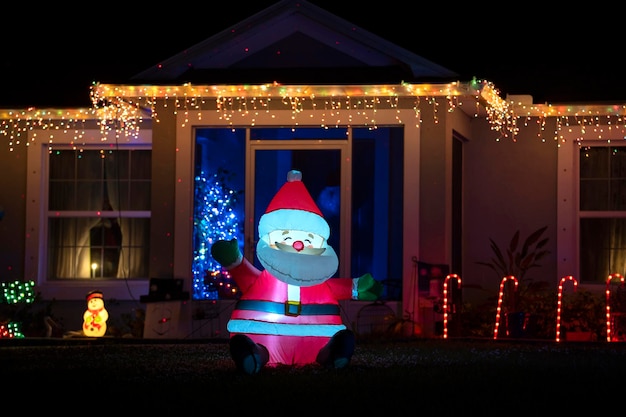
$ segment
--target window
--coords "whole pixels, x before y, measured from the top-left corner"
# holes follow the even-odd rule
[[[206,128],[197,130],[195,142],[194,195],[193,261],[192,266],[192,299],[199,300],[225,298],[231,294],[231,283],[227,274],[222,274],[219,265],[210,255],[210,248],[215,240],[237,238],[239,242],[244,242],[243,229],[244,210],[245,152],[245,129]]]
[[[607,146],[605,141],[603,146],[586,146],[581,148],[579,152],[579,232],[580,280],[585,283],[605,283],[609,274],[618,273],[623,275],[626,271],[626,147]]]
[[[125,149],[105,150],[93,148],[61,148],[52,149],[49,154],[49,168],[47,227],[47,280],[142,278],[148,277],[151,188],[151,151],[144,149]]]
[[[404,195],[403,184],[404,127],[380,127],[376,129],[362,128],[353,128],[352,205],[351,269],[356,277],[367,271],[385,284],[382,298],[386,300],[397,301],[402,299],[403,216]]]

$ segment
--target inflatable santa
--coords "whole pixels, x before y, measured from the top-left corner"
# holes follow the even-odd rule
[[[293,170],[288,173],[287,181],[274,196],[258,223],[259,238],[256,254],[264,270],[260,270],[242,256],[236,239],[216,241],[211,248],[211,254],[230,274],[241,291],[241,296],[236,305],[228,323],[230,353],[238,370],[247,374],[257,374],[264,366],[317,364],[330,368],[345,368],[349,363],[355,348],[355,334],[342,323],[339,300],[377,300],[384,287],[368,273],[357,278],[331,278],[338,270],[338,257],[328,242],[330,228],[302,181],[302,172]]]

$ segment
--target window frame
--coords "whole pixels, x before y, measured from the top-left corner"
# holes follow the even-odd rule
[[[601,148],[609,150],[618,147],[626,150],[626,144],[623,144],[622,141],[609,142],[605,141],[590,141],[582,144],[577,153],[577,163],[576,178],[578,190],[577,209],[578,214],[577,218],[578,234],[579,238],[578,243],[578,260],[579,276],[583,268],[581,264],[582,258],[580,253],[581,241],[581,228],[580,224],[582,219],[622,219],[626,218],[626,209],[622,210],[599,209],[581,210],[581,186],[580,153],[584,151],[584,148]],[[605,285],[609,274],[619,273],[623,275],[626,271],[609,271],[605,276],[599,277],[595,280],[584,279],[587,278],[582,276],[578,278],[580,283],[591,285]],[[611,182],[614,178],[610,176],[603,181]]]
[[[111,132],[104,137],[100,129],[68,130],[55,131],[53,136],[48,130],[35,129],[28,132],[29,144],[27,154],[26,231],[24,278],[35,282],[42,299],[72,300],[83,299],[86,293],[95,289],[105,292],[108,298],[123,300],[134,300],[147,292],[148,278],[118,279],[105,279],[91,280],[87,279],[49,280],[47,272],[48,262],[48,175],[49,151],[58,148],[76,148],[104,149],[113,146],[119,150],[138,149],[152,150],[152,133],[150,129],[141,130],[136,137],[126,138],[122,141]],[[39,139],[50,137],[49,143]]]
[[[607,283],[582,280],[580,273],[580,219],[596,213],[580,210],[580,175],[579,158],[581,146],[626,146],[621,135],[609,125],[602,125],[593,130],[586,130],[580,127],[572,127],[561,135],[558,146],[557,187],[557,259],[557,274],[559,278],[572,276],[578,281],[579,286],[594,291],[603,291]],[[609,135],[603,137],[608,131]]]

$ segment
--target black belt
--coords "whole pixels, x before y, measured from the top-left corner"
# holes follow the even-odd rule
[[[269,313],[284,314],[289,316],[308,315],[339,315],[340,313],[339,306],[335,304],[307,304],[303,305],[299,302],[295,301],[288,301],[283,303],[270,301],[256,300],[239,300],[236,305],[236,309],[257,311]]]

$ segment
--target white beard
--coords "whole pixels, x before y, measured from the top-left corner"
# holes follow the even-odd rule
[[[305,287],[316,285],[322,283],[334,275],[338,268],[338,258],[332,247],[328,246],[322,255],[311,255],[298,253],[286,252],[271,248],[265,240],[260,239],[257,244],[257,257],[265,269],[278,279],[290,285]]]

